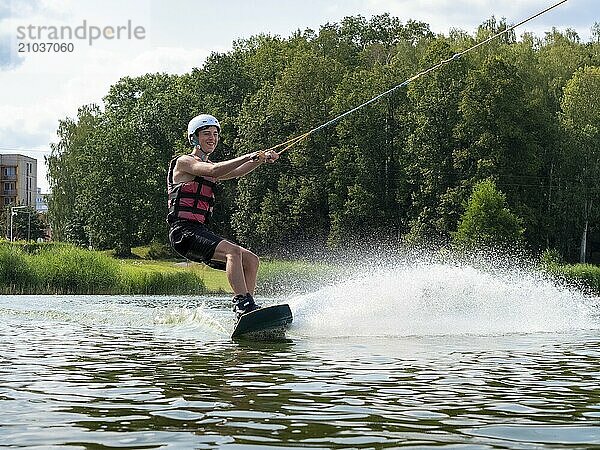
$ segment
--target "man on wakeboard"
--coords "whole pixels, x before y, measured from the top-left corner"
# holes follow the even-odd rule
[[[279,158],[278,153],[273,150],[249,153],[223,162],[213,162],[209,159],[217,146],[221,129],[218,120],[210,114],[200,114],[189,121],[187,133],[189,142],[192,147],[191,153],[173,158],[170,163],[167,177],[169,238],[171,245],[178,254],[190,260],[204,263],[212,267],[225,270],[230,286],[234,292],[233,309],[238,319],[243,314],[259,308],[253,298],[259,264],[259,257],[247,249],[213,233],[207,228],[213,209],[215,199],[214,188],[218,181],[242,177],[266,162],[273,163]]]

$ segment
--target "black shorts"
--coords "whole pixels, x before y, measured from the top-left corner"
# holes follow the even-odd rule
[[[180,220],[170,224],[169,235],[169,240],[172,247],[177,253],[185,258],[193,261],[200,262],[221,270],[225,270],[225,262],[212,260],[217,245],[225,239],[213,233],[203,224],[186,220]]]

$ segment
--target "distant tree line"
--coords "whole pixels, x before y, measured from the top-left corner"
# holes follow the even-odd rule
[[[431,241],[443,243],[466,231],[459,229],[475,185],[484,193],[496,188],[515,218],[515,230],[531,251],[554,248],[568,259],[578,259],[584,241],[589,254],[600,241],[600,25],[595,24],[590,42],[583,42],[574,31],[551,31],[541,38],[525,33],[519,40],[512,31],[361,110],[287,151],[277,164],[266,166],[237,182],[224,182],[220,188],[213,226],[218,231],[258,251],[275,254],[287,248],[337,248],[362,242],[366,252],[375,241]],[[474,35],[455,29],[448,36],[433,34],[426,23],[400,20],[385,14],[366,19],[357,15],[315,30],[298,31],[288,38],[260,35],[236,41],[228,53],[213,53],[201,66],[184,75],[150,74],[121,80],[111,87],[102,105],[82,105],[76,118],[62,119],[48,161],[51,192],[49,212],[54,238],[100,249],[113,248],[125,256],[133,246],[166,240],[166,169],[173,155],[189,151],[184,133],[189,119],[202,111],[216,116],[222,124],[222,140],[213,159],[221,160],[246,152],[267,148],[305,132],[354,107],[421,71],[508,27],[506,23],[492,18],[481,25]]]

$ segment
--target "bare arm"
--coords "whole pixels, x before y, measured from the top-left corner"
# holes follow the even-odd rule
[[[265,152],[258,152],[258,159],[249,161],[245,163],[228,173],[222,176],[218,179],[225,180],[241,177],[251,172],[260,166],[264,162],[272,163],[276,161],[279,157],[277,153],[273,151],[269,151]]]
[[[219,179],[237,169],[241,166],[248,163],[258,165],[257,163],[252,163],[252,159],[256,157],[256,153],[250,153],[230,160],[214,163],[200,161],[189,155],[184,155],[177,160],[175,171],[175,176],[184,173],[190,174],[196,176],[205,176]]]
[[[262,163],[262,161],[250,161],[245,163],[223,176],[219,177],[219,179],[224,180],[232,179],[241,177],[249,173],[259,167]]]

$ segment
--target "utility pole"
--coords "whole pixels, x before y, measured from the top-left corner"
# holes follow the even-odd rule
[[[20,212],[25,209],[28,209],[28,206],[15,206],[10,208],[10,242],[13,242],[13,217],[16,216],[18,212]],[[31,212],[29,211],[25,211],[28,215],[28,241],[30,238],[30,226]]]

